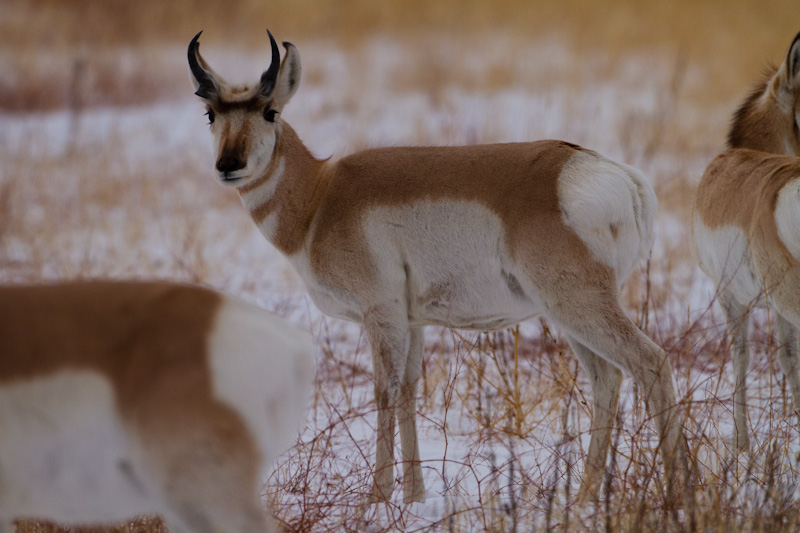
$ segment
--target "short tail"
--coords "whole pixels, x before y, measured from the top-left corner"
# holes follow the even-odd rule
[[[628,175],[636,186],[636,190],[632,198],[636,225],[640,239],[639,258],[644,259],[648,258],[652,249],[655,239],[655,219],[658,208],[658,201],[654,190],[647,177],[639,170],[634,167],[623,164],[619,164]]]

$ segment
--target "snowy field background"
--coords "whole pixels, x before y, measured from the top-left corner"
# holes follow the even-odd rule
[[[0,282],[23,283],[82,278],[167,279],[200,284],[232,293],[286,317],[315,338],[318,364],[316,387],[302,433],[265,480],[264,497],[288,531],[379,531],[680,530],[696,528],[758,530],[798,526],[798,428],[774,353],[773,318],[766,312],[755,312],[752,369],[749,376],[750,426],[754,433],[752,457],[734,457],[728,449],[732,430],[732,377],[712,285],[696,266],[689,249],[692,190],[710,159],[722,149],[729,116],[759,73],[758,69],[722,76],[718,64],[693,46],[657,45],[613,53],[556,29],[540,36],[486,29],[472,32],[366,32],[354,41],[301,33],[297,38],[273,24],[273,33],[298,45],[304,68],[300,89],[283,114],[317,157],[339,156],[363,147],[416,144],[453,145],[557,138],[574,142],[645,170],[659,194],[658,238],[650,262],[633,275],[621,296],[628,314],[669,353],[681,397],[689,415],[686,432],[699,479],[694,487],[696,510],[673,512],[664,509],[662,472],[655,434],[638,390],[626,378],[604,499],[596,505],[574,503],[589,441],[591,390],[559,331],[536,318],[517,329],[482,335],[428,327],[418,418],[427,503],[403,506],[399,472],[393,500],[386,505],[362,505],[371,485],[375,418],[370,355],[361,326],[325,317],[316,310],[287,261],[262,238],[232,191],[214,183],[211,140],[201,104],[193,97],[181,41],[137,47],[37,46],[21,54],[8,47],[0,51],[1,93],[29,92],[48,71],[61,95],[54,101],[11,97],[0,109]],[[226,44],[212,26],[203,39],[203,56],[228,80],[256,80],[269,62],[267,37],[256,44]],[[748,66],[780,61],[796,29],[773,37],[773,46],[754,51],[746,42],[722,61],[748,54]],[[102,83],[116,70],[121,78],[106,94],[120,94],[121,103],[103,99]],[[161,531],[157,520],[122,525],[120,531]],[[125,97],[124,80],[137,80],[146,94]],[[31,523],[18,526],[20,532],[58,530]]]

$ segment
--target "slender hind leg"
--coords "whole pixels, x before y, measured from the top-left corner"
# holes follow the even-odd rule
[[[574,338],[568,336],[569,344],[589,376],[593,397],[593,406],[590,443],[580,491],[578,495],[579,501],[587,501],[596,499],[599,494],[599,490],[605,471],[605,467],[614,419],[618,408],[620,387],[622,379],[622,372],[617,368],[590,350]]]
[[[688,449],[682,431],[682,414],[677,406],[673,377],[670,364],[664,351],[638,329],[622,311],[617,300],[616,287],[609,282],[608,286],[597,285],[593,286],[586,285],[573,287],[568,298],[563,294],[552,300],[547,314],[580,343],[615,366],[631,374],[638,384],[646,400],[650,412],[656,422],[660,437],[660,446],[667,474],[668,502],[678,504],[678,493],[688,480]]]

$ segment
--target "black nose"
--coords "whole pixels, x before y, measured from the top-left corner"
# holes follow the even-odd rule
[[[217,170],[224,173],[239,170],[245,167],[245,163],[239,157],[233,156],[223,156],[217,161],[216,166]]]

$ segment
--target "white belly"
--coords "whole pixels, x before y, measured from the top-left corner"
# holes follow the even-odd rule
[[[477,269],[450,276],[434,276],[426,282],[419,280],[413,267],[408,269],[409,281],[398,298],[406,301],[409,326],[437,325],[459,329],[490,330],[510,326],[543,312],[543,308],[532,290],[524,291],[518,277],[502,269],[498,264],[496,269]],[[305,283],[306,287],[315,305],[326,315],[360,323],[368,308],[354,291],[324,286],[312,280]],[[387,293],[382,300],[392,299]]]
[[[474,203],[452,201],[420,202],[412,206],[374,208],[364,217],[363,228],[385,287],[402,291],[406,302],[410,326],[432,324],[458,328],[485,330],[512,325],[541,312],[541,305],[533,288],[517,270],[509,254],[501,221],[490,209]]]
[[[727,226],[715,229],[709,229],[695,214],[694,227],[694,235],[697,253],[701,268],[714,280],[718,291],[726,291],[733,296],[741,305],[763,305],[762,296],[763,288],[760,278],[756,273],[753,266],[747,237],[741,229],[734,226]]]
[[[433,324],[462,329],[491,330],[514,325],[543,311],[536,298],[529,296],[530,291],[523,291],[518,278],[512,274],[498,268],[496,272],[475,272],[425,285],[422,290],[414,293],[409,300],[409,322],[411,326]]]

